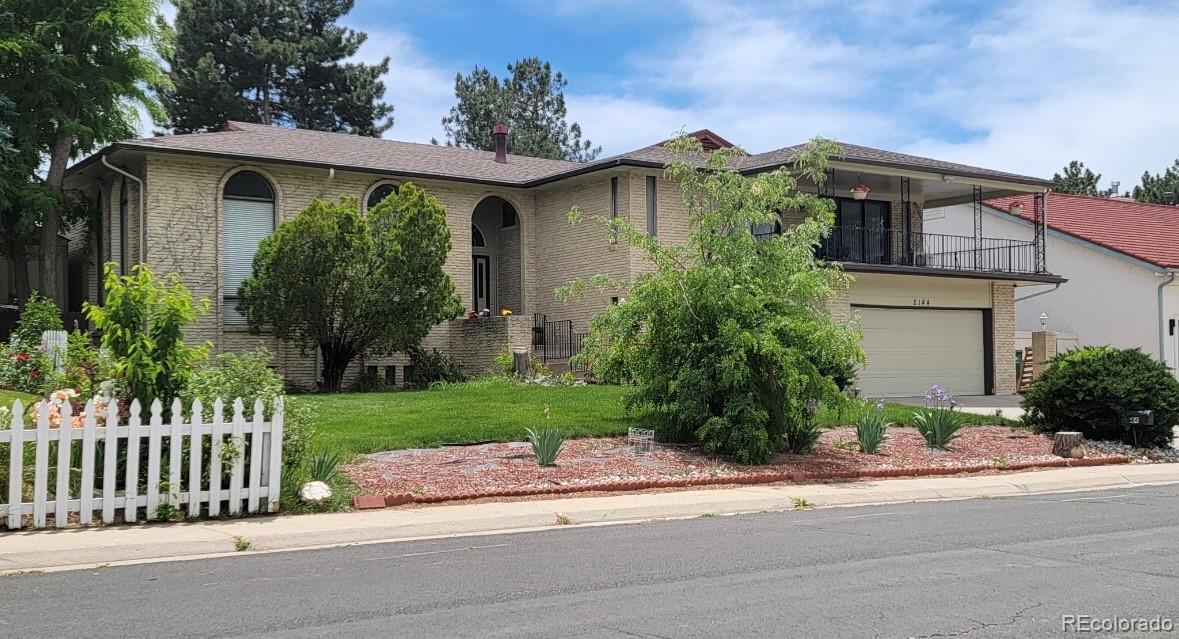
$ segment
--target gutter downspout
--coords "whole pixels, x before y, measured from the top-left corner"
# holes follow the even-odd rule
[[[1021,301],[1042,295],[1048,294],[1056,291],[1063,283],[1057,283],[1050,289],[1033,293],[1027,295],[1022,297],[1015,297],[1014,300],[1016,303]]]
[[[1165,325],[1164,301],[1163,297],[1165,287],[1171,284],[1176,278],[1176,271],[1167,271],[1156,275],[1165,275],[1169,278],[1159,284],[1157,290],[1158,322],[1158,328],[1159,350],[1160,362],[1166,364],[1165,345],[1166,330]]]
[[[138,249],[139,264],[146,263],[145,246],[145,239],[146,195],[145,185],[142,179],[123,169],[112,164],[108,160],[107,155],[102,155],[100,159],[102,164],[109,169],[137,183],[139,192]],[[120,248],[125,251],[125,246]]]

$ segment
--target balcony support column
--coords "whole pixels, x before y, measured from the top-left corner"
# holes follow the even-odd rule
[[[902,252],[901,254],[902,264],[909,265],[913,265],[913,253],[914,249],[912,239],[911,196],[911,191],[910,178],[902,176],[900,180],[901,209],[902,217],[901,232]]]
[[[983,234],[982,229],[982,219],[983,215],[982,202],[982,187],[978,185],[973,185],[972,190],[972,194],[974,245],[974,265],[975,269],[981,269],[982,241]]]
[[[1034,269],[1036,273],[1043,273],[1047,271],[1046,266],[1046,221],[1047,217],[1046,200],[1046,192],[1040,192],[1033,195],[1034,262]]]

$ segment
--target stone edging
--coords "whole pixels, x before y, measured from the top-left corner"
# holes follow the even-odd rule
[[[777,472],[751,472],[737,475],[710,477],[675,478],[655,480],[627,480],[585,484],[416,495],[408,493],[398,493],[386,495],[363,495],[354,497],[353,504],[356,509],[372,509],[404,505],[412,503],[427,504],[474,499],[565,494],[584,492],[620,492],[659,488],[673,488],[718,485],[742,485],[776,483],[786,481],[799,482],[845,479],[912,477],[949,475],[997,470],[1014,471],[1039,468],[1081,467],[1129,463],[1128,456],[1120,456],[1013,463],[1001,469],[992,464],[978,464],[969,466],[892,468],[814,473],[799,471]]]

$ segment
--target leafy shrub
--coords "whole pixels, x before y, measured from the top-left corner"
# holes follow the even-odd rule
[[[962,413],[954,410],[953,398],[941,387],[935,384],[924,396],[927,406],[916,410],[913,417],[913,425],[925,439],[929,447],[937,449],[946,449],[949,443],[959,435],[959,430],[966,425],[966,420]]]
[[[830,361],[821,361],[818,365],[819,373],[832,380],[840,392],[846,392],[854,386],[858,373],[858,368],[857,364],[854,360],[838,359],[834,359]]]
[[[114,372],[131,397],[146,405],[153,399],[158,398],[167,405],[172,398],[180,396],[195,365],[207,358],[209,345],[189,346],[184,341],[184,329],[210,308],[208,300],[196,305],[176,274],[158,281],[149,268],[141,264],[133,265],[131,274],[122,277],[115,271],[113,262],[105,266],[105,302],[101,307],[87,303],[85,307],[88,318],[102,334],[102,347],[108,350],[114,359]]]
[[[284,384],[282,377],[270,367],[273,355],[264,347],[254,351],[240,354],[226,353],[220,354],[211,362],[198,367],[188,378],[180,396],[185,409],[190,409],[194,400],[201,399],[203,418],[212,419],[214,401],[219,398],[228,406],[237,398],[242,399],[249,414],[256,399],[262,399],[266,419],[272,418],[275,398],[283,397],[284,423],[282,461],[285,475],[293,476],[293,472],[300,469],[314,431],[314,415],[312,409],[295,398],[283,396]]]
[[[626,291],[626,303],[613,305],[592,321],[580,360],[589,363],[596,379],[634,383],[628,408],[649,408],[661,441],[698,441],[708,453],[727,455],[743,463],[766,463],[783,447],[808,451],[819,431],[806,406],[810,401],[827,399],[838,393],[831,363],[864,360],[854,328],[831,317],[830,301],[851,285],[848,274],[816,258],[814,248],[829,233],[835,219],[830,201],[799,189],[799,179],[821,183],[826,177],[827,158],[838,153],[836,146],[819,140],[798,153],[796,166],[745,177],[731,168],[741,152],[732,148],[705,153],[698,141],[683,137],[665,145],[685,159],[670,162],[664,174],[679,186],[689,226],[687,242],[664,242],[636,229],[625,218],[596,218],[614,238],[623,239],[654,268],[625,282],[602,275],[565,286],[559,294],[567,299],[590,285],[604,291]],[[781,211],[789,211],[803,221],[778,236],[756,237],[749,229],[779,223]],[[580,213],[574,209],[569,216],[576,223]]]
[[[20,316],[10,337],[11,342],[24,345],[28,347],[40,347],[43,332],[54,330],[63,330],[63,324],[59,308],[52,300],[42,297],[35,290],[30,295],[21,311]]]
[[[52,389],[53,383],[46,373],[52,368],[49,359],[37,346],[28,346],[14,341],[9,344],[0,344],[0,388],[10,389],[33,394],[41,394]]]
[[[370,392],[378,392],[388,390],[388,386],[385,381],[384,377],[380,375],[377,371],[364,368],[361,371],[353,382],[352,389],[355,392],[365,393]]]
[[[861,451],[865,453],[874,454],[887,437],[887,425],[883,403],[879,403],[862,412],[858,417],[855,425],[858,445]]]
[[[564,446],[564,437],[559,429],[554,427],[546,427],[538,430],[527,428],[527,439],[531,445],[535,457],[539,466],[553,466],[557,457]]]
[[[508,376],[515,375],[515,366],[514,357],[511,351],[507,349],[503,349],[495,355],[494,361],[496,368],[501,375]]]
[[[1139,349],[1118,349],[1104,346],[1078,349],[1057,356],[1025,395],[1022,404],[1026,412],[1025,422],[1039,432],[1080,431],[1088,438],[1102,440],[1120,440],[1126,443],[1144,446],[1166,446],[1172,438],[1172,427],[1179,422],[1179,383],[1165,365],[1154,360]],[[1123,411],[1146,409],[1154,411],[1155,426],[1140,426],[1133,431],[1126,430],[1120,423]]]
[[[267,418],[270,415],[275,399],[283,394],[284,388],[282,377],[270,367],[273,355],[264,347],[254,351],[240,354],[228,353],[219,354],[212,362],[196,368],[189,376],[180,394],[182,401],[186,408],[190,407],[193,401],[198,399],[202,402],[204,418],[211,418],[214,400],[221,399],[227,406],[240,397],[250,412],[256,399],[262,399]]]
[[[810,453],[822,432],[821,425],[815,417],[819,404],[818,400],[810,400],[804,406],[804,418],[787,424],[785,436],[785,448],[792,453],[801,454]]]
[[[406,386],[413,388],[427,388],[432,384],[439,382],[451,383],[464,381],[466,376],[461,367],[450,356],[435,349],[428,350],[418,346],[412,346],[405,351],[410,359],[411,372],[406,376]]]

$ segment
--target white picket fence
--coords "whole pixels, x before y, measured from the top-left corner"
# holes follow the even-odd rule
[[[254,402],[252,418],[245,416],[242,399],[237,399],[228,422],[223,417],[222,400],[215,401],[211,422],[203,421],[201,402],[194,402],[188,421],[183,418],[179,399],[172,403],[169,422],[164,422],[160,400],[152,401],[148,423],[143,424],[139,401],[132,401],[128,423],[119,425],[118,408],[113,400],[105,409],[105,424],[99,427],[93,400],[86,405],[81,426],[73,426],[68,401],[63,407],[59,426],[52,425],[47,402],[42,402],[34,428],[25,429],[22,418],[23,407],[19,401],[13,406],[11,429],[0,431],[0,455],[6,446],[9,457],[7,503],[0,503],[0,518],[12,531],[30,523],[33,528],[45,527],[51,514],[55,528],[67,527],[74,512],[80,525],[93,524],[96,512],[104,524],[115,523],[118,513],[126,524],[184,513],[191,517],[278,511],[281,482],[281,455],[283,435],[283,407],[281,399],[275,401],[270,421],[265,420],[262,400]],[[32,501],[26,501],[25,463],[33,464]],[[140,467],[146,445],[146,472]],[[26,459],[26,448],[33,449],[32,459]],[[56,469],[51,484],[51,466]]]

